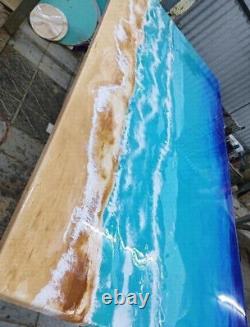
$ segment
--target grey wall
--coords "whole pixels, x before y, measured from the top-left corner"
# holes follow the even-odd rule
[[[197,0],[190,11],[181,17],[176,19],[176,23],[207,63],[220,81],[223,104],[226,109],[240,125],[246,126],[245,130],[241,131],[236,134],[242,142],[250,148],[250,24],[249,19],[242,9],[237,0]],[[248,5],[250,6],[250,0],[245,0]]]

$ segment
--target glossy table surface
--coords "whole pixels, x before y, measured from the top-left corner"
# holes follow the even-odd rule
[[[232,206],[219,86],[215,77],[167,15],[157,0],[139,0],[121,1],[111,0],[101,26],[75,84],[69,96],[55,130],[17,209],[0,251],[0,296],[6,300],[75,322],[84,321],[100,326],[232,327],[247,326],[244,305],[239,258]],[[127,295],[132,293],[137,296],[137,302],[115,305],[114,301],[108,305],[103,302],[103,294],[114,296],[117,292]],[[149,298],[144,308],[140,308],[138,298],[149,293]]]

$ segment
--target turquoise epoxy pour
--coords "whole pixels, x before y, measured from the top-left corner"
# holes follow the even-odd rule
[[[228,171],[228,162],[225,143],[222,109],[218,82],[206,65],[160,6],[158,0],[150,0],[145,22],[143,42],[137,50],[136,82],[133,94],[130,100],[122,153],[113,191],[103,217],[103,232],[102,261],[92,321],[98,326],[137,327],[246,327],[242,284],[238,250],[232,209],[231,188]],[[130,293],[141,294],[151,293],[145,309],[140,309],[138,305],[115,305],[114,301],[106,306],[102,300],[103,294],[108,293],[114,296],[116,290],[126,295]]]

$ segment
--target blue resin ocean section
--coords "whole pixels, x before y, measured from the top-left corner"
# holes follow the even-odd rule
[[[144,39],[137,52],[136,86],[130,102],[123,142],[123,148],[113,191],[104,213],[103,222],[105,236],[103,241],[102,258],[95,310],[92,319],[97,326],[111,326],[128,327],[133,326],[154,327],[158,326],[175,327],[230,327],[247,326],[245,315],[239,258],[232,206],[227,156],[224,138],[223,120],[218,82],[199,56],[166,14],[157,1],[151,1],[146,17],[144,29]],[[102,296],[105,292],[113,294],[116,289],[123,294],[134,293],[151,293],[145,309],[140,309],[138,305],[105,305],[102,301]]]

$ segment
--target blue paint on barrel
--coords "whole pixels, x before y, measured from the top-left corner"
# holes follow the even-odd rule
[[[102,14],[103,14],[107,6],[108,0],[96,0]]]
[[[99,16],[99,9],[96,3],[96,0],[41,0],[40,3],[47,3],[61,10],[65,15],[68,21],[68,31],[66,35],[59,43],[66,45],[79,45],[89,40],[93,35],[95,31],[97,24]]]

